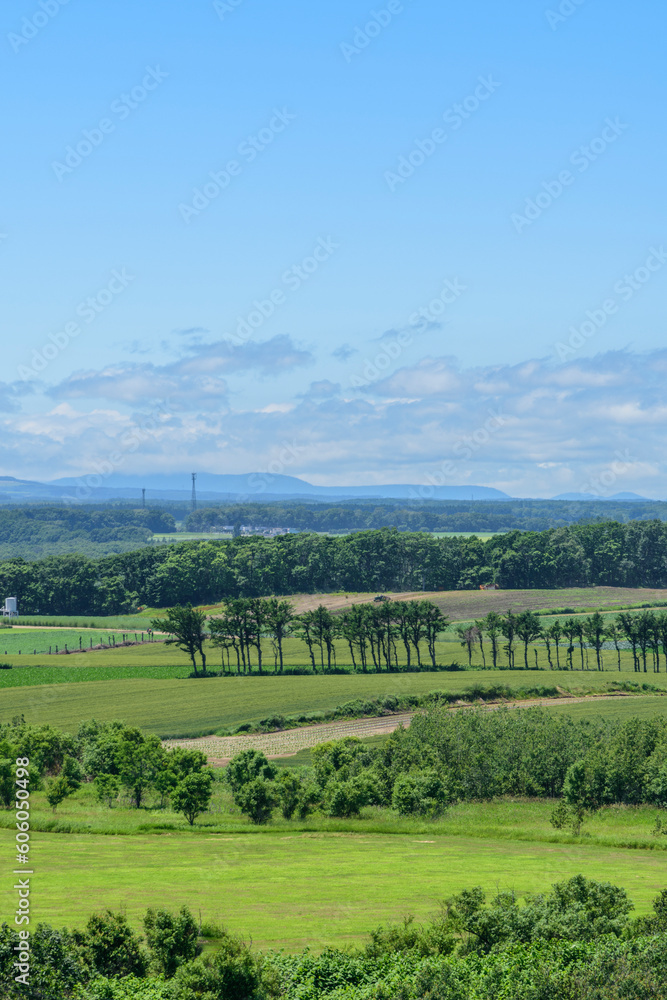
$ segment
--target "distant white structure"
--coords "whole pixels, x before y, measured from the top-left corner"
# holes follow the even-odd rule
[[[5,603],[1,610],[3,617],[13,617],[18,616],[18,612],[17,597],[9,597],[5,599]]]

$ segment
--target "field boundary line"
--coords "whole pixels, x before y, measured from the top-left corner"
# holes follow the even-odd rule
[[[412,712],[374,717],[336,721],[291,729],[281,730],[271,733],[242,734],[228,737],[211,736],[186,739],[173,739],[163,740],[163,745],[168,749],[179,747],[202,750],[206,754],[210,762],[219,766],[225,765],[235,755],[245,750],[257,750],[264,753],[268,758],[282,758],[294,756],[301,750],[309,749],[323,743],[349,736],[360,738],[381,735],[389,735],[401,726],[409,726],[413,717],[424,709],[419,709]],[[489,702],[474,704],[469,703],[448,706],[449,711],[458,711],[473,708],[496,710],[501,708],[544,707],[596,701],[607,701],[620,698],[641,698],[645,696],[619,692],[610,694]]]

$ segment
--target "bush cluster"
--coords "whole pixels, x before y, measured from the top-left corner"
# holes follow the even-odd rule
[[[22,717],[16,717],[10,725],[0,726],[0,804],[10,808],[13,800],[13,763],[17,757],[28,757],[30,761],[30,786],[32,790],[45,789],[47,800],[55,811],[60,803],[85,783],[94,783],[98,800],[111,808],[123,792],[133,806],[140,809],[148,792],[158,792],[163,806],[167,801],[193,825],[198,815],[207,809],[212,795],[213,773],[207,766],[206,756],[199,751],[180,748],[166,751],[158,737],[118,722],[101,723],[96,721],[81,724],[75,737],[48,726],[28,726]]]
[[[402,815],[437,816],[453,801],[489,800],[500,796],[526,796],[559,800],[552,821],[555,827],[570,827],[579,834],[585,815],[609,804],[648,804],[667,809],[667,720],[587,721],[553,714],[542,708],[450,711],[432,700],[430,709],[414,716],[409,729],[399,728],[379,747],[373,748],[352,737],[320,745],[312,750],[312,767],[288,779],[299,784],[299,791],[290,786],[290,800],[307,792],[308,807],[296,807],[285,817],[305,816],[314,808],[325,815],[349,818],[358,815],[365,805],[391,807]],[[257,751],[245,751],[233,760],[226,772],[237,804],[254,822],[265,823],[283,802],[287,779]]]

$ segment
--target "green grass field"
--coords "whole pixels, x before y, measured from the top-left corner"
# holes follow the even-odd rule
[[[43,834],[114,836],[127,836],[129,846],[137,834],[173,835],[188,838],[206,838],[212,834],[247,834],[249,838],[262,835],[282,836],[299,834],[346,835],[432,835],[564,845],[576,844],[618,849],[622,848],[667,851],[667,837],[653,835],[658,807],[606,807],[586,817],[582,834],[575,838],[566,830],[557,831],[550,824],[553,801],[533,799],[504,799],[487,802],[461,802],[449,807],[441,818],[435,820],[417,817],[403,817],[389,808],[365,807],[360,818],[344,819],[315,815],[303,820],[286,820],[276,810],[269,826],[263,829],[253,826],[234,804],[230,790],[221,779],[214,783],[214,792],[209,811],[198,818],[194,827],[189,827],[184,817],[162,806],[158,792],[147,793],[142,809],[131,808],[125,796],[112,809],[97,802],[92,784],[85,784],[59,805],[55,814],[47,802],[45,792],[33,792],[31,798],[31,830],[40,839]],[[312,760],[309,753],[275,762],[288,767],[310,767]],[[10,812],[0,811],[0,829],[14,829],[14,815]]]
[[[596,718],[603,717],[610,720],[621,721],[634,717],[645,719],[653,718],[667,714],[667,698],[663,695],[625,698],[616,698],[597,703],[593,700],[586,702],[569,705],[554,705],[549,707],[549,711],[568,714],[577,719]]]
[[[40,615],[26,616],[20,616],[11,619],[12,626],[51,627],[65,627],[77,630],[92,628],[103,631],[107,630],[124,631],[137,630],[141,631],[150,628],[150,618],[162,615],[162,611],[155,609],[148,609],[133,615],[99,616],[44,616]]]
[[[182,816],[160,808],[155,795],[143,810],[100,806],[86,785],[51,812],[41,791],[33,794],[31,855],[34,871],[33,920],[80,927],[95,908],[125,909],[136,927],[147,906],[188,907],[203,919],[222,922],[260,947],[313,948],[360,942],[372,927],[412,912],[425,919],[445,896],[480,883],[490,894],[506,887],[522,893],[547,890],[552,882],[579,873],[625,887],[642,913],[665,884],[667,837],[652,836],[657,809],[609,807],[586,819],[581,837],[551,828],[552,802],[523,800],[457,804],[437,821],[402,818],[389,809],[366,808],[358,821],[314,817],[302,822],[275,818],[268,828],[257,829],[233,806],[227,788],[216,781],[212,808],[191,830]],[[617,673],[615,651],[605,652],[606,671],[597,673],[591,653],[587,671],[515,670],[300,676],[229,677],[189,681],[190,663],[180,650],[157,643],[59,657],[25,654],[23,643],[45,630],[6,632],[7,640],[21,638],[13,653],[0,632],[0,655],[13,669],[0,671],[0,723],[22,713],[29,723],[48,723],[73,733],[84,719],[121,719],[163,736],[191,736],[268,717],[330,710],[349,700],[445,691],[462,692],[472,687],[555,688],[578,695],[607,692],[620,682],[638,684],[640,696],[549,706],[549,711],[566,712],[580,719],[653,717],[667,710],[667,672],[634,674],[629,653],[622,653],[622,673]],[[592,592],[535,592],[533,607],[589,606]],[[480,603],[499,600],[498,596],[461,591],[451,617],[478,616]],[[0,810],[0,846],[11,865],[14,816]],[[455,640],[438,644],[439,662],[465,664],[468,654]],[[15,894],[10,877],[0,887],[0,921],[13,918]],[[61,620],[69,631],[48,633],[51,646],[79,635],[85,620]],[[306,664],[309,658],[303,644],[291,641],[286,649],[288,663]],[[95,620],[100,636],[106,627],[131,630],[129,618]],[[312,753],[308,750],[279,762],[282,767],[308,767]],[[338,645],[338,663],[349,663],[346,646]],[[209,667],[219,669],[220,653],[211,651]],[[265,666],[271,671],[274,661],[267,642]],[[547,667],[546,650],[539,649],[538,665]],[[137,618],[146,626],[154,610]]]
[[[251,937],[255,946],[296,950],[307,946],[315,950],[361,940],[371,927],[388,920],[399,920],[409,911],[425,919],[445,896],[480,883],[490,894],[499,889],[514,889],[518,894],[546,890],[553,882],[583,872],[587,877],[615,883],[626,888],[641,912],[650,909],[650,901],[664,887],[665,855],[663,851],[617,849],[582,843],[549,844],[428,834],[409,835],[292,833],[283,830],[277,833],[224,834],[195,837],[170,833],[124,837],[40,834],[33,839],[35,872],[30,918],[56,925],[82,926],[90,912],[105,907],[125,910],[135,927],[147,906],[176,908],[185,904],[206,920],[218,919],[235,932]],[[1,918],[9,919],[15,908],[15,894],[7,877],[0,893]],[[6,858],[11,852],[11,834],[2,830],[0,838]]]
[[[69,649],[78,649],[80,638],[83,649],[103,638],[107,643],[112,631],[71,629],[13,629],[0,629],[0,655],[7,651],[3,659],[14,666],[53,666],[53,660],[48,654],[48,646],[62,648],[67,641]],[[94,651],[77,657],[81,665],[100,666],[115,663],[131,666],[140,666],[148,655],[153,662],[168,665],[189,662],[186,654],[168,646],[155,642],[122,649]],[[436,662],[442,665],[468,665],[467,648],[450,632],[445,632],[442,640],[436,643]],[[284,665],[310,667],[311,663],[306,644],[294,637],[284,641]],[[546,646],[539,645],[528,648],[528,668],[550,669]],[[488,638],[484,644],[484,657],[477,644],[472,653],[472,666],[479,669],[493,664]],[[335,663],[343,668],[353,667],[348,644],[338,639],[335,644],[336,652]],[[277,656],[270,639],[262,642],[264,672],[274,672]],[[220,670],[223,666],[222,652],[207,642],[205,646],[209,670]],[[615,649],[605,649],[601,655],[606,673],[617,672],[617,655]],[[552,645],[551,659],[554,666],[559,662],[562,669],[567,666],[566,641],[561,643],[558,655]],[[593,650],[584,650],[584,665],[590,672],[596,670],[596,659]],[[621,669],[632,672],[632,656],[628,650],[621,650]],[[520,668],[524,663],[523,647],[518,643],[515,648],[515,667]],[[407,659],[402,643],[396,643],[396,651],[399,665],[406,665]],[[580,647],[574,646],[573,663],[575,673],[581,669]],[[498,655],[498,668],[504,669],[508,660],[501,646]],[[421,652],[422,663],[428,666],[429,658],[426,646],[422,643]],[[237,667],[233,652],[229,661],[229,669],[236,671]],[[125,633],[130,641],[134,640],[135,630],[128,628]],[[320,653],[315,649],[317,668],[322,669]],[[253,650],[253,670],[257,671],[257,656]],[[116,632],[116,641],[120,643],[122,636]],[[664,672],[664,657],[661,656],[661,665]],[[228,663],[225,657],[224,668],[228,669]],[[413,649],[412,662],[416,660]],[[141,640],[141,632],[135,633]]]
[[[176,533],[156,533],[152,536],[154,540],[161,542],[166,542],[174,544],[186,541],[199,540],[214,540],[225,539],[233,537],[231,533],[217,532],[191,532],[179,531]]]
[[[129,642],[141,641],[142,637],[141,631],[129,630],[125,632],[113,631],[71,629],[61,628],[34,629],[29,628],[13,628],[9,629],[0,629],[0,655],[12,655],[31,656],[42,661],[51,649],[53,655],[66,648],[70,651],[89,648],[99,644],[121,643],[124,635]]]

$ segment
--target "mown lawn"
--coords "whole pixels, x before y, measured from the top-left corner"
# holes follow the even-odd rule
[[[513,889],[519,894],[547,890],[552,882],[583,872],[589,878],[611,881],[626,888],[642,913],[664,885],[665,855],[662,851],[616,849],[584,844],[549,844],[426,834],[401,835],[308,833],[223,834],[196,837],[170,832],[125,837],[37,834],[32,843],[35,874],[32,879],[31,920],[80,927],[92,911],[106,907],[125,910],[136,927],[147,906],[176,908],[185,904],[205,920],[216,919],[260,946],[297,950],[307,946],[316,949],[359,941],[371,927],[388,920],[399,920],[409,911],[423,919],[436,910],[444,896],[481,884],[489,894],[499,889]],[[15,908],[15,893],[7,877],[0,893],[0,919],[10,919]],[[0,837],[5,857],[11,850],[11,834],[2,830]]]

